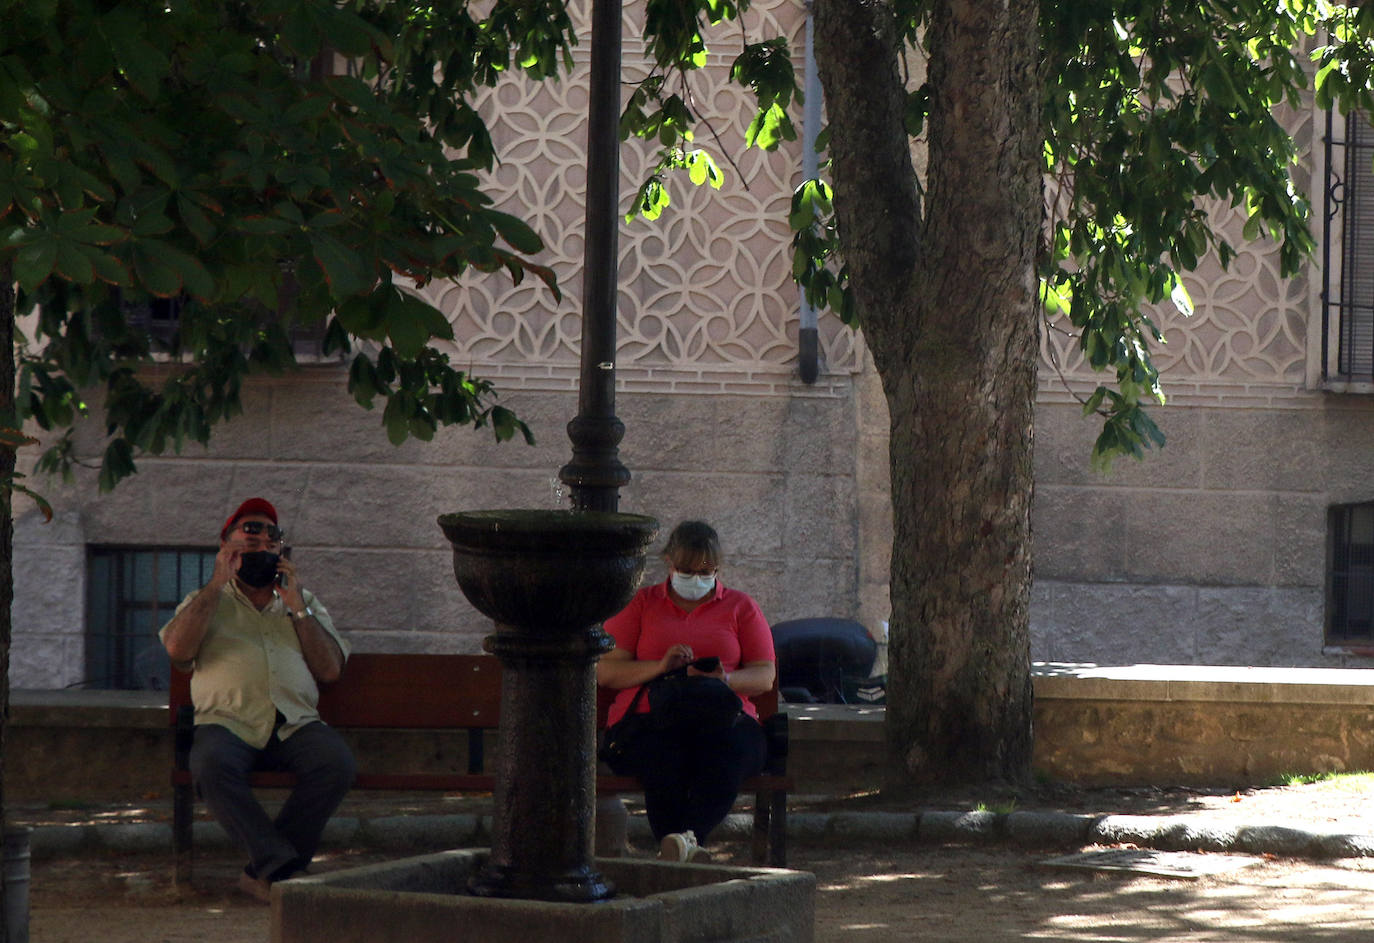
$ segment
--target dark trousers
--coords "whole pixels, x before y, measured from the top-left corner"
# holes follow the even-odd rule
[[[303,727],[282,742],[275,732],[263,750],[255,749],[222,726],[211,724],[197,726],[189,760],[193,779],[205,803],[218,822],[248,854],[250,875],[275,880],[307,867],[316,850],[325,825],[350,788],[355,777],[355,758],[337,731],[317,721]],[[253,793],[247,779],[252,770],[280,770],[294,773],[298,781],[275,819],[270,818]]]
[[[723,731],[684,729],[665,731],[643,730],[628,743],[626,753],[611,766],[617,774],[638,777],[644,788],[646,814],[656,841],[668,834],[691,829],[700,844],[705,845],[712,830],[724,819],[733,805],[743,781],[761,772],[766,760],[766,740],[759,722],[742,714],[736,723]]]

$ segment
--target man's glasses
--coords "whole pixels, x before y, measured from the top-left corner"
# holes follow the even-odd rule
[[[240,523],[240,529],[245,535],[256,536],[264,534],[271,541],[281,541],[284,532],[278,526],[260,521],[245,521]]]

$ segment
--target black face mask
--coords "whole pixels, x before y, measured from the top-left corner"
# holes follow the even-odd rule
[[[241,563],[237,575],[246,585],[255,588],[262,588],[271,584],[277,575],[278,554],[266,551],[252,551],[241,554]]]

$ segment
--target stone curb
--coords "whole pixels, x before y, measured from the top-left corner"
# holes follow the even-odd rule
[[[1155,849],[1245,853],[1316,859],[1374,857],[1374,835],[1314,832],[1280,825],[1232,825],[1209,822],[1205,816],[1091,815],[1049,812],[934,811],[910,812],[791,813],[788,818],[787,836],[791,844],[840,847],[904,846],[915,844],[1011,844],[1024,847],[1076,848],[1091,844],[1130,844]],[[482,845],[490,841],[490,816],[458,814],[332,819],[323,838],[324,846],[356,845],[403,852]],[[31,826],[30,853],[34,858],[67,857],[90,851],[171,852],[171,827],[164,823]],[[752,829],[752,816],[733,812],[713,836],[719,841],[749,841]],[[201,821],[194,824],[194,841],[199,848],[229,848],[229,837],[215,823]],[[628,820],[628,838],[633,846],[652,847],[652,840],[645,817],[636,814]]]

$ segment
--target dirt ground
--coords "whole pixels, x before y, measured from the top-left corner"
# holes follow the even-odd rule
[[[1194,880],[1054,869],[1043,863],[1065,850],[1030,850],[1004,845],[840,849],[795,844],[791,850],[791,865],[817,875],[816,936],[817,941],[997,941],[1001,940],[1144,941],[1340,941],[1373,939],[1374,859],[1317,862],[1264,858],[1239,871]],[[173,887],[168,854],[103,854],[34,860],[31,891],[32,943],[202,943],[267,943],[269,910],[232,889],[239,862],[228,854],[201,854],[191,888]],[[1195,813],[1216,818],[1374,834],[1374,791],[1369,787],[1316,785],[1235,792],[1186,790],[1055,790],[975,801],[966,796],[929,803],[942,808],[975,807],[1174,814]],[[862,796],[814,802],[811,807],[907,809],[918,800]],[[315,870],[324,871],[384,859],[377,851],[343,849],[317,859]],[[745,848],[726,845],[717,850],[732,862],[744,863]]]
[[[1187,880],[1055,871],[1040,864],[1051,854],[999,847],[972,848],[943,846],[885,852],[797,848],[795,866],[817,874],[816,940],[873,943],[913,940],[968,943],[1005,940],[1122,941],[1350,941],[1374,939],[1374,917],[1369,916],[1370,895],[1374,892],[1374,864],[1350,861],[1319,864],[1286,860],[1269,861],[1225,876]],[[181,892],[170,887],[165,856],[113,856],[36,862],[33,873],[31,939],[36,943],[267,943],[268,909],[231,889],[238,863],[224,858],[202,858],[193,888]],[[332,856],[319,869],[380,860],[380,855],[359,853]]]

